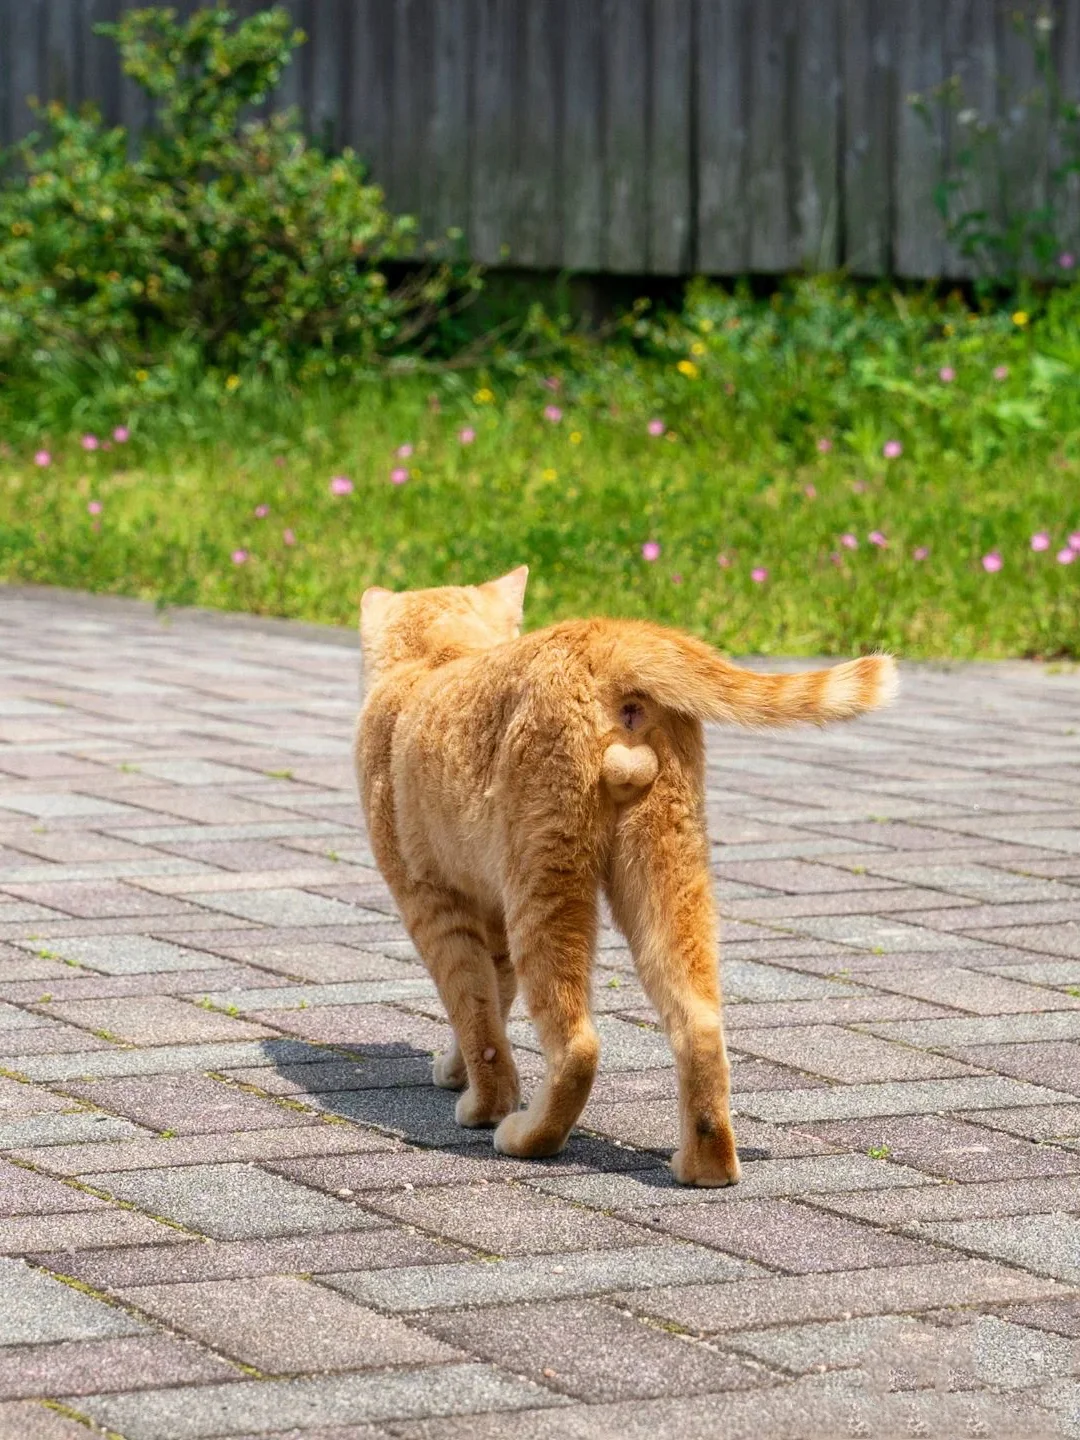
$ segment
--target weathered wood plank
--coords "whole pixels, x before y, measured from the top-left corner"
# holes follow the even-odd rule
[[[1001,122],[999,147],[1002,212],[1015,217],[1025,216],[1046,205],[1048,140],[1046,108],[1026,103],[1041,82],[1028,30],[1042,7],[1029,0],[996,1],[996,44],[1003,81],[999,102]]]
[[[746,192],[750,227],[748,263],[750,270],[780,274],[791,267],[793,252],[793,218],[788,166],[793,125],[793,81],[796,16],[785,0],[758,0],[751,11],[749,144]]]
[[[750,19],[755,0],[699,0],[696,54],[697,68],[697,209],[696,264],[703,272],[732,275],[742,273],[749,265],[749,211],[747,203]]]
[[[789,60],[793,72],[787,81],[792,88],[792,127],[788,134],[791,223],[789,265],[814,270],[836,268],[840,254],[839,226],[841,209],[839,159],[841,85],[839,0],[815,0],[815,4],[796,7],[797,31]]]
[[[564,5],[561,0],[548,0],[546,7],[521,6],[523,26],[520,54],[521,121],[516,138],[516,226],[511,242],[513,263],[531,268],[560,268],[562,217],[560,174],[560,147],[562,119],[562,46]]]
[[[469,111],[471,40],[475,27],[472,0],[436,0],[432,49],[432,107],[427,145],[428,161],[425,182],[432,194],[432,236],[441,240],[450,229],[467,232],[469,223],[470,191],[469,186],[470,162]]]
[[[975,120],[992,123],[998,116],[998,73],[994,6],[983,0],[945,0],[945,73],[950,80],[955,77],[960,92],[945,113],[945,147],[950,169],[967,150],[975,159],[969,178],[951,203],[954,213],[984,210],[995,220],[1001,219],[1001,197],[998,176],[988,154],[973,143]],[[979,266],[946,239],[943,248],[943,265],[950,275],[966,277],[977,274]]]
[[[46,0],[9,0],[7,30],[10,48],[8,126],[6,141],[10,144],[23,138],[34,129],[34,116],[27,102],[32,96],[42,100],[49,99],[45,86],[45,76],[42,52]]]
[[[350,83],[346,107],[345,140],[358,154],[374,180],[385,187],[391,175],[391,132],[392,120],[389,102],[393,71],[394,16],[392,7],[383,0],[353,0],[353,25],[350,55]]]
[[[932,131],[907,101],[913,93],[928,94],[945,79],[943,17],[940,0],[907,0],[903,23],[899,31],[897,61],[897,121],[894,172],[894,264],[899,276],[930,277],[940,274],[945,248],[940,218],[933,204],[933,188],[940,178],[944,149],[944,123],[940,106],[934,106]]]
[[[473,162],[470,235],[473,256],[486,263],[513,261],[511,242],[515,236],[517,188],[515,172],[516,135],[519,94],[514,82],[518,73],[521,12],[513,0],[478,0],[476,61],[473,72]]]
[[[654,274],[681,275],[692,269],[692,220],[693,214],[691,121],[693,32],[695,27],[692,0],[652,0],[652,17],[648,219],[648,271]]]
[[[606,94],[607,72],[603,60],[605,39],[602,7],[598,0],[571,0],[564,12],[563,45],[563,120],[561,165],[563,210],[562,227],[562,262],[569,270],[596,271],[603,269],[607,228],[603,143],[606,132]]]
[[[607,66],[604,147],[604,162],[607,193],[607,231],[605,249],[605,268],[615,273],[643,273],[648,267],[648,223],[645,157],[647,150],[647,128],[650,62],[646,0],[604,0],[603,17]]]
[[[1056,78],[1064,99],[1073,103],[1080,101],[1080,3],[1067,3],[1058,7],[1055,46]],[[1061,204],[1063,252],[1072,256],[1076,265],[1080,268],[1080,174],[1074,173],[1066,178]],[[1056,145],[1051,151],[1051,164],[1060,164],[1063,157]]]
[[[896,8],[891,0],[844,0],[841,14],[844,142],[842,185],[842,263],[854,275],[884,274],[891,269],[891,175],[893,112],[896,90],[894,63]]]

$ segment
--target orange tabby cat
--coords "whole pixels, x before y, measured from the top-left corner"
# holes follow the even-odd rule
[[[526,566],[488,584],[395,594],[377,587],[364,592],[360,617],[366,693],[358,727],[356,761],[374,855],[444,1003],[455,1034],[454,1048],[434,1061],[435,1084],[462,1090],[455,1116],[462,1126],[495,1125],[495,1149],[516,1156],[550,1156],[562,1147],[589,1094],[600,1049],[590,1012],[590,982],[601,888],[631,947],[638,974],[668,1033],[678,1069],[682,1142],[671,1163],[677,1180],[703,1186],[736,1182],[739,1168],[729,1112],[729,1070],[721,1025],[717,925],[711,892],[705,823],[703,719],[759,726],[846,719],[889,702],[896,690],[895,664],[888,656],[867,657],[822,671],[766,676],[734,667],[697,639],[648,623],[602,619],[563,622],[520,638]],[[506,1032],[506,1018],[519,982],[545,1054],[546,1076],[525,1110],[519,1109],[519,1081]]]

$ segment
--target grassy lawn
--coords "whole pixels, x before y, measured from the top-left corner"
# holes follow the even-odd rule
[[[766,301],[696,286],[679,317],[639,317],[608,342],[573,340],[542,365],[504,364],[485,373],[386,374],[347,384],[274,385],[255,374],[189,376],[178,362],[129,374],[103,370],[93,383],[69,374],[35,394],[0,390],[0,580],[45,582],[185,603],[352,624],[365,585],[416,586],[486,579],[524,561],[531,565],[530,624],[588,612],[649,616],[694,630],[730,652],[843,654],[884,646],[908,656],[1080,655],[1080,284],[1061,288],[1040,306],[973,313],[962,303],[805,281]]]

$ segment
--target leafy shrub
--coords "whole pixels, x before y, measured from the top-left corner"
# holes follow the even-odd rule
[[[194,342],[209,362],[231,368],[252,363],[328,373],[387,354],[430,332],[452,292],[467,293],[478,284],[475,274],[432,263],[396,287],[387,280],[386,263],[414,252],[414,223],[388,213],[380,188],[366,183],[360,161],[350,150],[331,158],[306,143],[293,112],[245,119],[271,93],[301,36],[284,10],[276,7],[235,25],[231,11],[208,8],[179,24],[172,9],[138,9],[99,29],[116,39],[125,71],[155,100],[155,125],[140,137],[105,125],[92,107],[77,115],[57,104],[39,111],[43,130],[17,147],[15,172],[0,191],[0,364],[45,366],[55,354],[116,352],[129,363],[147,364],[170,341]]]

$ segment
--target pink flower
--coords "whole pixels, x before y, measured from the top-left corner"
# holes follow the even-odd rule
[[[995,573],[1001,570],[1003,562],[1000,553],[995,551],[991,551],[983,556],[981,562],[983,569],[989,573]]]
[[[414,452],[414,446],[410,443],[404,443],[397,448],[396,453],[397,458],[404,459],[410,458]]]
[[[103,509],[102,503],[97,500],[90,500],[87,505],[87,509],[88,513],[95,516],[101,514]]]
[[[248,552],[244,549],[235,549],[232,553],[231,557],[233,564],[239,566],[245,564],[248,559]]]
[[[995,380],[1000,382],[1005,380],[1008,376],[1009,370],[1007,366],[1002,364],[995,367],[992,373]]]
[[[1069,547],[1076,551],[1080,552],[1080,531],[1075,531],[1069,535],[1068,540]]]
[[[553,392],[558,392],[561,388],[561,379],[556,376],[548,376],[542,382],[547,389]]]
[[[768,569],[764,567],[758,566],[751,569],[751,580],[759,584],[763,583],[768,579],[769,573]]]
[[[52,458],[49,450],[41,449],[36,452],[34,456],[34,464],[39,467],[44,468],[51,465]]]
[[[559,423],[563,417],[563,411],[557,406],[553,405],[549,405],[544,408],[543,414],[545,419],[550,423]]]
[[[269,513],[270,508],[268,504],[263,503],[255,507],[254,512],[255,518],[265,518]]]
[[[853,551],[858,548],[858,541],[856,536],[852,533],[848,532],[843,534],[840,538],[840,542],[843,547]]]
[[[815,499],[817,496],[817,491],[815,486],[811,483],[806,485],[804,488],[804,493],[807,498],[811,500]]]
[[[882,450],[883,458],[890,459],[898,458],[902,453],[903,448],[901,443],[897,440],[887,440],[883,446]]]
[[[99,440],[94,434],[89,433],[82,435],[81,444],[82,448],[88,452],[96,451],[99,447]]]
[[[1056,557],[1058,564],[1072,564],[1076,557],[1076,553],[1071,547],[1066,547],[1058,551]]]
[[[661,551],[661,546],[656,541],[648,541],[642,544],[641,551],[642,557],[649,562],[654,562],[660,557]]]
[[[730,567],[731,562],[728,556],[723,553],[717,554],[717,563],[720,568],[725,569]]]
[[[112,435],[113,440],[119,444],[124,444],[130,439],[130,432],[127,427],[122,425],[114,428]]]
[[[913,560],[920,562],[926,559],[931,551],[928,546],[917,546],[913,552]]]
[[[671,577],[671,583],[674,585],[681,585],[683,582],[683,575],[679,572],[674,572]]]
[[[1060,268],[1068,270],[1074,268],[1076,262],[1073,254],[1069,252],[1064,252],[1058,256],[1058,264]]]
[[[659,437],[663,435],[666,427],[664,420],[657,418],[653,418],[648,422],[647,431],[650,436]]]
[[[868,539],[869,543],[879,548],[886,548],[888,544],[887,539],[882,532],[876,530],[869,532]]]
[[[352,493],[354,489],[354,484],[347,476],[339,475],[332,478],[330,482],[330,490],[333,495],[338,496],[344,496]]]
[[[1050,547],[1050,538],[1047,532],[1038,532],[1032,535],[1030,542],[1031,549],[1038,552],[1047,551]]]
[[[842,556],[838,552],[830,552],[829,559],[836,566],[842,566],[843,562]]]
[[[286,528],[283,532],[282,538],[285,545],[288,546],[293,546],[296,542],[295,534],[291,528]]]
[[[938,376],[940,381],[944,383],[950,383],[955,380],[956,372],[952,366],[944,366],[939,369]]]
[[[463,445],[470,445],[475,441],[476,433],[472,427],[465,427],[458,432],[459,442]]]
[[[391,472],[390,477],[393,484],[398,485],[405,483],[409,477],[409,471],[404,467],[395,467]]]
[[[833,442],[828,437],[822,437],[817,440],[816,447],[819,453],[825,454],[831,451],[833,447]]]

